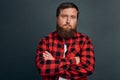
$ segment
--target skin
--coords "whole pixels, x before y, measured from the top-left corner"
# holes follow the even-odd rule
[[[65,29],[66,31],[66,32],[70,30],[71,29],[75,29],[76,31],[77,19],[77,10],[74,8],[67,8],[62,10],[61,9],[59,16],[58,16],[56,21],[59,27],[61,27]],[[51,55],[52,54],[47,51],[46,50],[43,54],[43,58],[46,60],[55,60],[55,58]],[[76,61],[76,63],[77,65],[80,61],[80,57],[75,57]]]
[[[77,10],[74,8],[69,8],[61,10],[59,16],[57,18],[57,24],[60,25],[58,26],[63,28],[67,31],[69,31],[72,27],[72,29],[76,29],[77,21]]]
[[[76,15],[77,17],[77,10],[74,8],[66,8],[68,9],[64,9],[60,10],[59,16],[58,14],[56,21],[57,23],[57,27],[56,28],[59,35],[61,37],[65,39],[68,39],[73,37],[76,32],[76,28],[77,20]]]

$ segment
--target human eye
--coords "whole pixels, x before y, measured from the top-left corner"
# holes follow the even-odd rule
[[[76,19],[76,16],[71,16],[72,19]]]
[[[66,18],[68,16],[65,15],[61,15],[62,18]]]

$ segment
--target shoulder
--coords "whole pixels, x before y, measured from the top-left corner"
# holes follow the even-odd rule
[[[83,33],[79,32],[77,32],[77,36],[76,34],[77,38],[84,40],[91,40],[91,38],[87,35]]]
[[[57,37],[57,32],[55,31],[50,33],[49,34],[41,39],[42,40],[46,40],[53,39],[56,35]]]

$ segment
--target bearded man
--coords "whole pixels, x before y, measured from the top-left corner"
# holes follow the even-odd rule
[[[95,60],[94,51],[91,39],[87,36],[86,35],[79,32],[77,32],[77,23],[79,15],[79,11],[77,6],[73,3],[69,2],[65,2],[61,4],[60,4],[56,12],[56,31],[55,31],[51,33],[47,36],[41,39],[41,40],[38,45],[38,47],[36,53],[36,66],[39,71],[40,76],[42,76],[42,80],[87,80],[87,76],[92,74],[94,71]]]

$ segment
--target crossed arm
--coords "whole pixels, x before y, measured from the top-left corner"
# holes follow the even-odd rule
[[[87,76],[92,74],[94,70],[94,65],[95,61],[94,56],[93,46],[92,45],[91,40],[86,40],[83,46],[81,54],[81,57],[75,57],[67,58],[55,59],[47,50],[46,52],[47,48],[45,45],[47,43],[44,41],[42,41],[37,50],[36,63],[36,65],[39,70],[41,76],[51,76],[59,74],[65,74],[69,76],[71,75],[75,75],[76,77],[76,79],[83,76]]]
[[[43,51],[43,56],[44,60],[55,60],[55,58],[51,55],[52,54],[47,51],[45,51],[44,53]],[[80,57],[75,57],[76,63],[77,64],[79,64],[80,60]]]

